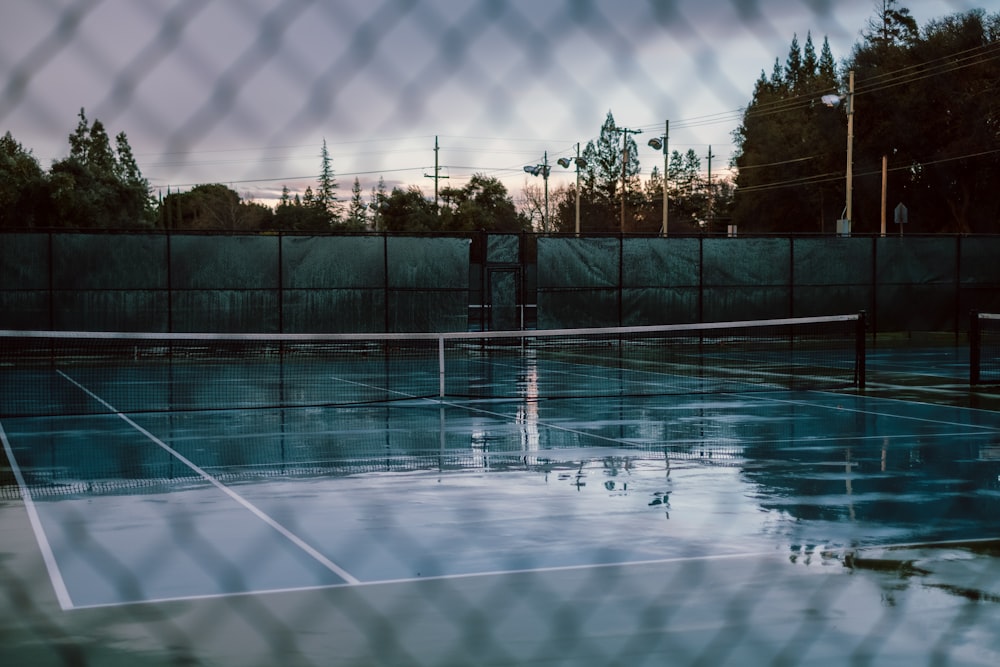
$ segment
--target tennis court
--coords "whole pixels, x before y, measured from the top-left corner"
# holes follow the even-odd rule
[[[810,317],[807,331],[793,335],[666,327],[613,331],[405,339],[398,336],[361,344],[355,339],[194,340],[190,337],[7,340],[0,431],[9,465],[0,502],[0,610],[5,664],[467,664],[995,664],[1000,648],[994,629],[999,618],[1000,404],[987,387],[969,387],[969,351],[959,345],[912,345],[858,350],[856,319],[820,323]],[[330,395],[331,380],[346,391]]]

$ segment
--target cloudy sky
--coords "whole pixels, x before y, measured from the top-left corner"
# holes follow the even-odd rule
[[[111,135],[125,131],[142,170],[156,189],[185,188],[198,183],[225,182],[244,195],[267,201],[285,185],[297,192],[315,181],[324,139],[345,200],[356,176],[367,194],[381,175],[387,185],[416,184],[432,194],[436,136],[442,185],[462,186],[474,172],[502,178],[514,195],[530,178],[521,167],[575,153],[575,145],[595,138],[609,110],[619,125],[637,130],[644,175],[663,158],[645,145],[670,119],[670,148],[706,155],[711,144],[718,168],[732,155],[731,136],[760,72],[785,59],[793,34],[803,43],[811,31],[818,52],[826,36],[837,61],[846,58],[875,9],[875,0],[13,0],[3,0],[0,17],[0,132],[9,131],[46,166],[68,153],[67,135],[75,128],[80,107],[106,125]],[[984,5],[982,0],[910,0],[906,5],[921,25],[934,18]],[[572,174],[555,166],[549,187],[571,180]]]

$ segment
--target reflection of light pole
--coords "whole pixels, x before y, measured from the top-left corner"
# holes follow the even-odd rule
[[[852,217],[853,158],[853,131],[854,109],[854,72],[852,69],[849,73],[849,88],[846,96],[836,95],[824,95],[821,99],[823,103],[830,107],[835,107],[846,99],[848,120],[847,139],[846,193],[846,202],[844,212],[847,227],[846,232],[850,233]]]
[[[545,208],[543,216],[543,232],[548,232],[548,179],[550,168],[547,161],[547,152],[546,150],[542,164],[523,166],[524,171],[534,176],[542,176],[544,181],[544,188]]]
[[[587,162],[585,158],[580,157],[580,146],[578,142],[576,145],[576,157],[573,161],[565,157],[557,159],[557,163],[564,168],[568,168],[571,164],[575,164],[576,170],[576,191],[575,214],[575,232],[578,237],[580,233],[580,203],[581,199],[580,188],[580,169],[587,167]]]
[[[663,187],[663,202],[661,234],[665,237],[668,233],[668,196],[667,192],[669,168],[668,157],[669,121],[665,121],[665,131],[663,137],[654,137],[648,141],[648,145],[655,150],[662,150],[664,158]]]

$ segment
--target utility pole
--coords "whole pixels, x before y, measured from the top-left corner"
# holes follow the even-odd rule
[[[846,197],[844,212],[844,218],[838,220],[837,234],[849,236],[851,232],[852,218],[853,161],[854,115],[855,74],[852,69],[849,73],[849,80],[848,91],[846,95],[829,94],[822,97],[822,101],[826,106],[837,107],[841,101],[846,101],[847,107],[847,157],[845,185]]]
[[[578,238],[580,234],[580,202],[581,198],[580,191],[580,166],[581,162],[579,141],[576,145],[576,157],[575,161],[576,171],[576,190],[575,213],[575,234]]]
[[[882,162],[881,189],[880,235],[886,237],[886,223],[887,201],[887,155],[882,155]]]
[[[438,212],[438,182],[440,178],[448,179],[448,176],[440,176],[438,136],[435,136],[435,140],[434,151],[435,157],[434,174],[432,175],[424,174],[425,177],[434,179],[434,191],[435,213],[437,216]]]
[[[622,127],[620,128],[615,128],[615,131],[621,133],[623,137],[622,157],[623,155],[622,178],[621,211],[620,233],[625,233],[625,216],[626,200],[627,178],[628,151],[627,144],[629,134],[640,134],[642,130],[636,130]]]
[[[849,234],[852,223],[852,205],[853,171],[854,107],[854,70],[849,71],[849,89],[847,99],[848,129],[847,146],[846,185],[846,194],[845,217],[847,224],[847,229]]]
[[[709,145],[707,158],[708,162],[708,167],[707,182],[708,194],[707,223],[711,224],[713,217],[713,208],[714,204],[712,182],[712,173],[711,168],[713,156],[711,144]]]
[[[663,197],[662,220],[662,234],[665,238],[668,234],[668,191],[669,169],[668,144],[669,138],[669,120],[666,120],[663,141],[664,168],[663,175]]]

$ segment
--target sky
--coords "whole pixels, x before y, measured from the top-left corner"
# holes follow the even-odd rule
[[[366,197],[381,177],[387,187],[416,185],[433,197],[436,157],[439,187],[462,187],[474,173],[500,178],[516,199],[525,185],[542,185],[522,167],[546,161],[552,165],[549,189],[572,182],[575,174],[554,164],[597,137],[609,111],[618,125],[636,130],[643,176],[663,164],[662,154],[646,146],[670,121],[669,150],[695,150],[706,170],[710,146],[715,172],[726,167],[733,153],[732,137],[761,71],[770,72],[777,57],[784,64],[793,35],[802,45],[810,32],[818,53],[826,37],[838,63],[847,57],[876,8],[875,0],[3,0],[0,8],[0,133],[8,131],[46,167],[69,154],[68,139],[83,107],[89,120],[100,119],[112,136],[125,131],[140,168],[157,194],[203,183],[225,183],[248,199],[272,202],[286,185],[294,193],[316,183],[324,140],[344,201],[357,177]],[[922,27],[928,20],[982,6],[984,0],[912,0],[905,4]]]

